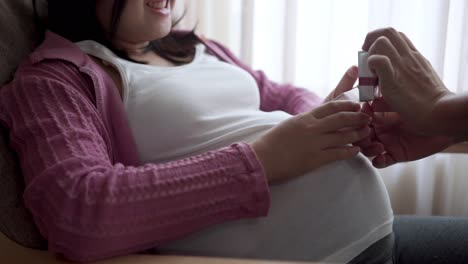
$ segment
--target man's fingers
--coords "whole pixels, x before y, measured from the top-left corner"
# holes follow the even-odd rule
[[[381,55],[387,57],[390,61],[392,65],[397,64],[399,64],[401,60],[401,56],[392,44],[388,39],[384,37],[379,37],[370,48],[369,50],[369,54],[370,56],[375,55]]]
[[[379,79],[380,87],[384,93],[385,88],[386,90],[385,84],[389,83],[390,85],[394,80],[394,69],[392,65],[392,63],[388,57],[383,55],[371,55],[368,60],[368,64],[370,69],[375,72]]]
[[[309,114],[313,115],[316,118],[321,119],[327,116],[340,112],[356,112],[360,110],[360,106],[358,103],[349,101],[333,101],[322,105],[319,107],[311,111]]]
[[[389,40],[393,47],[395,48],[399,55],[404,56],[410,53],[410,48],[407,43],[403,36],[399,32],[392,28],[382,28],[384,29],[379,29],[371,32],[367,34],[365,41],[362,48],[365,51],[369,51],[371,47],[379,38],[383,37]]]
[[[375,157],[372,161],[374,167],[381,169],[388,167],[397,163],[397,162],[391,155],[387,153],[383,153]]]
[[[401,117],[398,113],[394,112],[390,106],[386,102],[382,97],[374,99],[371,106],[369,103],[364,104],[362,108],[362,112],[371,116],[372,118],[372,123],[376,125],[389,126],[395,125],[401,122]]]
[[[370,107],[372,109],[370,110],[373,114],[373,112],[391,112],[393,111],[391,107],[387,104],[383,97],[378,97],[380,98],[376,98],[372,103],[372,105],[367,104],[369,105],[365,108],[367,109],[367,107]]]
[[[402,32],[400,32],[400,34],[407,44],[409,48],[413,51],[418,51],[417,49],[410,39]]]
[[[377,125],[389,126],[393,126],[398,124],[402,122],[399,114],[395,112],[375,112],[373,116],[373,123]]]
[[[369,115],[370,116],[372,116],[374,111],[373,110],[373,109],[369,102],[367,102],[363,104],[361,111],[362,112]]]
[[[375,142],[365,148],[362,148],[362,152],[365,156],[369,157],[373,157],[382,154],[385,150],[383,144],[378,142]]]
[[[371,141],[371,136],[370,136],[366,138],[357,142],[353,143],[354,146],[357,146],[361,148],[362,149],[364,149],[370,147],[373,143],[372,139]]]

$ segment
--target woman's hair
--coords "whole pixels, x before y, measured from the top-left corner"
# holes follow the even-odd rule
[[[121,16],[128,0],[115,0],[111,15],[111,31],[109,36],[105,33],[97,18],[96,9],[96,0],[48,0],[48,11],[47,28],[52,31],[73,42],[88,40],[94,40],[108,47],[120,57],[130,60],[124,51],[116,49],[112,44],[111,39],[117,32]],[[195,51],[195,46],[199,41],[193,30],[185,34],[171,32],[169,35],[161,39],[151,41],[146,48],[147,52],[152,51],[164,58],[176,64],[186,63],[193,55]],[[173,27],[182,20],[183,16],[173,23]]]

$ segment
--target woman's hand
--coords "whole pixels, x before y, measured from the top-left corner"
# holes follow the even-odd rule
[[[373,117],[373,129],[372,136],[367,139],[356,144],[362,148],[363,154],[369,157],[374,157],[372,161],[375,168],[384,168],[399,162],[414,161],[431,155],[439,152],[445,149],[455,142],[450,137],[432,136],[425,136],[417,132],[414,128],[404,121],[398,113],[392,111],[383,98],[378,98],[371,104],[365,104],[362,111]]]
[[[371,135],[368,125],[371,120],[368,115],[360,112],[361,108],[359,104],[349,101],[335,101],[324,104],[310,112],[295,116],[277,125],[251,145],[264,168],[269,181],[281,181],[296,177],[324,165],[335,161],[348,159],[357,155],[360,151],[359,147],[347,145],[361,140]]]
[[[334,90],[324,99],[324,103],[330,102],[336,99],[346,92],[352,90],[359,76],[358,69],[356,66],[351,66],[343,76],[342,78]]]

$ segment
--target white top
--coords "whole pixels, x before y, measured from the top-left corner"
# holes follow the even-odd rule
[[[222,62],[213,57],[205,54],[203,45],[198,45],[194,60],[189,64],[176,67],[160,67],[130,62],[116,57],[111,51],[94,42],[80,42],[82,48],[116,66],[123,80],[123,98],[131,129],[135,138],[140,161],[144,163],[156,163],[183,158],[226,146],[236,142],[243,141],[250,142],[259,135],[279,122],[291,116],[287,113],[280,111],[269,113],[259,111],[260,103],[260,96],[255,80],[247,73],[238,67]]]
[[[300,260],[322,260],[347,262],[378,240],[391,233],[393,217],[387,192],[380,177],[363,156],[351,160],[338,162],[323,167],[287,183],[270,186],[272,203],[268,218],[248,219],[221,224],[159,248],[166,251],[200,255],[211,255],[233,257]],[[176,67],[159,67],[135,63],[119,58],[104,46],[93,41],[85,41],[78,44],[84,52],[99,58],[116,67],[123,79],[123,98],[131,129],[135,138],[140,159],[144,163],[151,162],[155,163],[179,159],[224,147],[239,141],[251,142],[280,122],[290,117],[286,112],[278,111],[269,113],[260,111],[260,100],[258,88],[253,77],[239,67],[225,63],[206,53],[204,45],[198,45],[194,60],[188,64]]]

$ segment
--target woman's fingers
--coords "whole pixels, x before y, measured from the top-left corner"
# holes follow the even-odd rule
[[[324,102],[329,102],[336,99],[341,95],[346,92],[352,90],[354,85],[357,80],[359,74],[358,72],[358,68],[355,66],[351,66],[347,71],[342,78],[335,89],[324,99]]]
[[[359,147],[353,146],[341,146],[343,147],[339,147],[327,149],[322,152],[320,158],[322,160],[323,164],[325,164],[340,160],[345,160],[350,159],[358,155],[361,150]],[[311,157],[312,161],[318,157]]]
[[[356,112],[339,112],[341,113],[336,113],[325,117],[320,120],[321,124],[320,131],[323,132],[334,132],[341,129],[348,128],[356,128],[365,126],[370,124],[372,120],[370,116],[364,113]]]
[[[311,115],[317,119],[321,119],[330,115],[332,115],[339,112],[356,112],[360,110],[360,105],[357,103],[349,101],[333,101],[325,104],[313,110],[307,114],[305,115]]]
[[[354,66],[351,66],[343,76],[335,89],[334,95],[333,99],[342,94],[353,89],[354,85],[355,84],[357,80],[359,75],[358,71],[358,67]]]
[[[364,127],[359,129],[349,131],[329,133],[329,134],[324,135],[322,141],[321,139],[321,144],[323,148],[332,148],[354,143],[362,140],[370,136],[372,130],[368,127]]]

